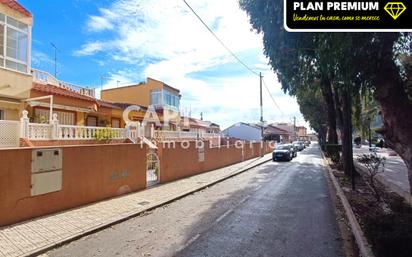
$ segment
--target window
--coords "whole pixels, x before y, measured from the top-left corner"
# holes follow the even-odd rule
[[[4,110],[0,109],[0,120],[4,120],[4,116],[6,116],[4,114]]]
[[[179,100],[180,102],[179,96],[167,90],[164,90],[164,97],[163,101],[164,105],[170,106],[178,109],[180,105]]]
[[[4,25],[0,23],[0,63],[0,67],[4,67]],[[0,17],[0,21],[1,23],[1,15]]]
[[[6,68],[26,73],[29,73],[30,68],[28,58],[30,41],[29,43],[29,37],[30,29],[28,25],[18,21],[12,18],[0,13],[0,67],[6,67]]]
[[[98,123],[98,118],[95,116],[87,116],[86,122],[86,126],[88,126],[97,127]]]
[[[53,113],[56,113],[58,117],[59,124],[64,125],[75,125],[75,115],[73,112],[55,111],[53,109]],[[49,123],[49,110],[47,109],[35,109],[34,115],[35,113],[34,122],[37,123]]]
[[[180,104],[180,99],[178,95],[167,90],[154,90],[152,91],[151,92],[151,105],[162,105],[173,107],[177,109],[179,108]]]
[[[162,91],[160,90],[153,90],[151,93],[151,105],[162,105]]]
[[[112,128],[120,128],[120,119],[114,118],[112,118]]]

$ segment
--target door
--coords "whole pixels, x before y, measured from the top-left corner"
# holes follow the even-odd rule
[[[155,149],[150,149],[148,154],[147,155],[147,186],[149,187],[158,184],[160,180],[160,164],[158,156]]]

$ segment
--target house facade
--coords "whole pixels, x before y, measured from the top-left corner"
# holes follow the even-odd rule
[[[263,136],[262,133],[262,126],[258,124],[250,123],[239,122],[229,127],[222,132],[225,136],[242,140],[259,142],[262,141],[262,135],[264,140],[267,140],[281,142],[287,142],[291,139],[288,131],[282,129],[272,125],[267,125],[263,126]]]
[[[302,140],[308,140],[307,128],[303,126],[298,126],[296,127],[298,138]]]
[[[182,118],[181,116],[180,129],[183,131],[193,132],[208,133],[220,133],[220,126],[217,124],[210,122],[212,121],[207,121],[200,119],[193,118],[191,117],[183,116]]]
[[[171,130],[177,130],[180,124],[180,111],[179,113],[181,95],[179,90],[168,85],[163,82],[151,78],[147,78],[147,81],[134,85],[116,88],[104,90],[102,90],[101,96],[102,100],[108,101],[121,104],[133,105],[138,107],[139,111],[135,109],[129,113],[129,119],[142,122],[144,121],[148,121],[149,125],[153,125],[158,129],[165,127]]]
[[[30,97],[24,100],[24,108],[28,111],[31,122],[38,123],[49,123],[50,119],[50,108],[57,116],[60,124],[65,125],[90,126],[99,127],[108,127],[119,128],[123,126],[122,119],[122,108],[112,103],[95,98],[95,90],[67,83],[68,82],[59,81],[46,72],[33,70],[33,80],[32,87],[30,91]]]
[[[295,128],[294,124],[288,123],[274,123],[270,125],[272,125],[283,130],[287,131],[289,135],[289,140],[290,142],[294,141],[298,139],[298,133],[296,127]]]
[[[17,120],[23,108],[21,100],[29,97],[32,85],[31,66],[30,58],[31,52],[31,34],[33,21],[32,14],[22,6],[15,1],[4,0],[0,0],[0,119],[9,120]]]

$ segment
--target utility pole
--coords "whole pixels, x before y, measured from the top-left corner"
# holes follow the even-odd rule
[[[296,118],[294,115],[294,138],[295,136],[294,140],[297,140],[296,129]]]
[[[54,75],[57,80],[57,53],[58,49],[54,43],[51,43],[51,45],[54,49]]]
[[[264,155],[263,150],[264,131],[264,127],[263,112],[263,104],[262,87],[262,81],[263,77],[261,71],[259,75],[260,79],[260,110],[261,114],[260,118],[261,126],[261,147],[260,156],[262,157]]]

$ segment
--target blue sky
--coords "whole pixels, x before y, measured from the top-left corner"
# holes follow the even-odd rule
[[[58,47],[58,79],[84,86],[93,86],[100,90],[101,79],[103,75],[103,88],[110,88],[144,81],[146,77],[154,77],[182,90],[182,109],[186,114],[191,110],[192,117],[199,117],[202,111],[205,118],[221,124],[223,128],[239,121],[250,122],[259,121],[259,78],[251,73],[238,63],[213,37],[187,8],[181,0],[107,0],[39,1],[19,0],[19,2],[33,13],[34,19],[32,51],[32,67],[54,73],[52,42]],[[293,116],[297,116],[299,123],[304,124],[296,101],[283,93],[263,54],[262,36],[252,32],[246,14],[240,10],[236,0],[188,0],[190,4],[231,50],[253,69],[262,72],[273,96],[281,107],[283,114],[278,111],[265,90],[264,99],[264,107],[265,119],[269,121],[291,121]]]

